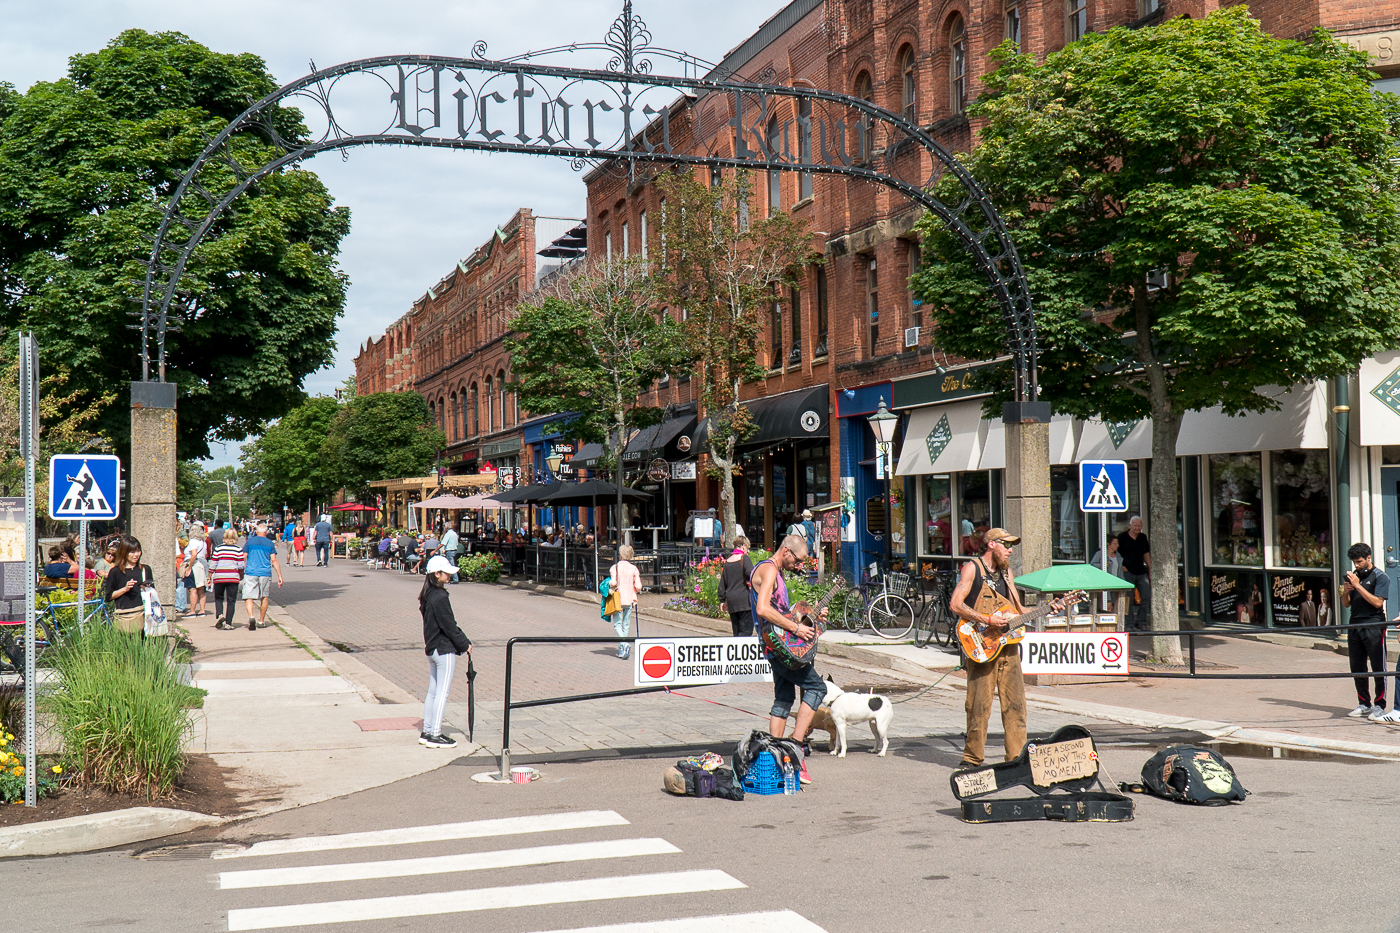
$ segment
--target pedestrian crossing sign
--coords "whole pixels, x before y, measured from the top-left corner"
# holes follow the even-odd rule
[[[50,494],[49,513],[54,520],[82,520],[115,519],[120,513],[120,459],[113,455],[54,455],[50,461],[49,484]]]
[[[1091,460],[1081,462],[1079,468],[1081,510],[1085,512],[1123,512],[1128,510],[1127,495],[1127,466],[1124,460]]]

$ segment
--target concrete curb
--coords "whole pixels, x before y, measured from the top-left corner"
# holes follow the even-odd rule
[[[383,702],[408,704],[419,703],[418,699],[349,654],[341,651],[325,641],[311,629],[296,620],[284,607],[272,606],[269,610],[269,617],[283,629],[285,633],[326,664],[327,668],[344,679],[367,703],[378,704]]]
[[[0,830],[0,858],[36,857],[98,850],[225,823],[225,818],[187,811],[155,807],[137,807],[122,810],[18,826]]]

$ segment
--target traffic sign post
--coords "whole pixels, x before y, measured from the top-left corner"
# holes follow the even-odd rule
[[[1086,460],[1079,464],[1080,507],[1083,513],[1120,513],[1128,510],[1127,463],[1121,460]],[[1107,550],[1107,520],[1100,516],[1100,551],[1103,571],[1108,572],[1109,557]]]

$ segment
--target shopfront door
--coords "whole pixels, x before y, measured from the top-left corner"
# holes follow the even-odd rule
[[[1381,467],[1381,487],[1382,493],[1384,546],[1380,549],[1383,560],[1377,560],[1384,568],[1390,579],[1390,595],[1387,606],[1387,618],[1395,618],[1400,611],[1400,501],[1400,467]],[[1342,559],[1343,569],[1351,569],[1348,561]]]

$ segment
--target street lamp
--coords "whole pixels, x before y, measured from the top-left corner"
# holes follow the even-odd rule
[[[881,459],[885,483],[884,498],[885,533],[885,561],[887,570],[890,563],[892,535],[890,509],[890,489],[891,481],[890,450],[899,420],[898,416],[888,411],[883,397],[880,397],[877,412],[867,419],[875,438]]]
[[[557,452],[553,452],[544,459],[550,475],[557,480],[559,477],[559,471],[563,461],[562,456]]]

